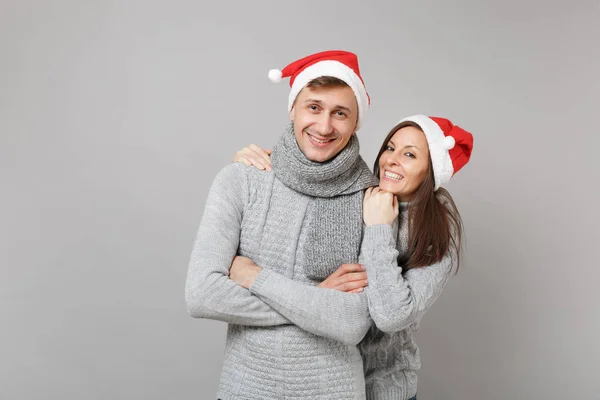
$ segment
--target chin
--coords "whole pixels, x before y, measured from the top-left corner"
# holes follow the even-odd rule
[[[396,187],[396,189],[395,190],[395,185],[388,182],[380,181],[380,186],[379,184],[380,189],[397,196],[401,194],[399,192]]]
[[[384,190],[388,192],[392,192],[393,191],[393,187],[392,186],[389,182],[383,181],[380,180],[380,182],[379,187]]]
[[[324,162],[328,161],[332,159],[339,153],[338,149],[317,149],[309,145],[310,147],[306,148],[304,153],[306,157],[312,161],[319,162]]]
[[[310,160],[316,162],[324,162],[326,161],[330,158],[328,154],[326,154],[316,151],[310,151],[310,150],[305,153],[305,156]]]

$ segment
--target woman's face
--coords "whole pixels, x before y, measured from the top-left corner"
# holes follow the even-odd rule
[[[401,128],[394,134],[386,145],[387,146],[381,155],[378,163],[380,170],[380,188],[399,197],[402,202],[411,201],[417,190],[427,175],[429,168],[429,151],[427,141],[425,135],[420,129],[413,126],[406,126]]]

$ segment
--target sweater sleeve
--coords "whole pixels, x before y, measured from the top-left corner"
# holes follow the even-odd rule
[[[336,340],[349,345],[356,345],[361,341],[373,323],[369,316],[367,299],[364,293],[358,294],[351,294],[332,289],[327,289],[296,281],[264,267],[250,288],[251,291],[280,313],[298,326],[314,334]]]
[[[369,284],[365,291],[368,301],[369,312],[376,326],[382,331],[388,333],[396,332],[405,329],[420,318],[431,306],[440,295],[451,274],[452,268],[452,260],[449,254],[439,262],[430,266],[411,269],[402,276],[402,269],[397,262],[398,253],[392,227],[386,224],[366,226],[359,261],[366,268]]]
[[[248,290],[229,279],[229,270],[232,260],[238,251],[244,207],[248,197],[248,182],[242,164],[234,163],[221,170],[214,180],[208,195],[203,215],[192,251],[186,280],[185,295],[188,313],[193,317],[219,320],[233,324],[255,326],[268,326],[290,324],[288,320]]]

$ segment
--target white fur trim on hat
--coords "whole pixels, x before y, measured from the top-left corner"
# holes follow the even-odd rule
[[[353,91],[357,101],[358,107],[358,117],[356,130],[359,129],[369,107],[369,99],[363,83],[357,74],[348,66],[340,62],[333,60],[324,60],[309,66],[297,75],[291,88],[289,96],[288,111],[292,109],[294,103],[297,96],[304,87],[311,81],[316,78],[323,76],[331,76],[340,79],[349,85]]]
[[[424,132],[427,140],[433,168],[435,184],[434,190],[436,190],[441,186],[448,182],[454,173],[454,168],[448,150],[454,147],[455,141],[451,136],[446,137],[439,125],[433,120],[427,116],[423,115],[415,115],[403,119],[398,123],[408,122],[408,121],[416,123]]]

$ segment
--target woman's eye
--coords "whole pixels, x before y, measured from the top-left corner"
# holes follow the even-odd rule
[[[415,155],[412,153],[408,152],[406,153],[405,154],[405,155],[411,158],[415,158]]]
[[[394,151],[394,148],[393,147],[388,145],[389,146],[386,146],[385,150],[388,151]]]

